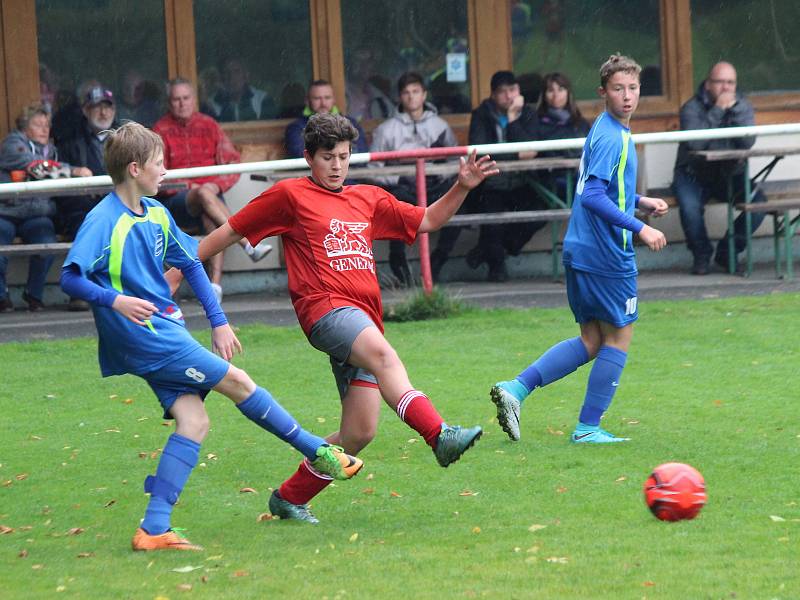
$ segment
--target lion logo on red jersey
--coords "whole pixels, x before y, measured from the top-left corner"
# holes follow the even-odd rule
[[[337,271],[342,271],[358,269],[368,270],[374,273],[374,263],[372,249],[366,238],[361,234],[369,225],[364,222],[347,222],[333,218],[330,222],[330,231],[323,240],[323,245],[328,257],[337,259],[330,261],[330,267]]]

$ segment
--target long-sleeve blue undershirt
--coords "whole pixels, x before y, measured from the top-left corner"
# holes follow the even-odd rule
[[[643,222],[635,217],[620,210],[616,203],[607,195],[608,182],[596,177],[590,177],[585,183],[581,198],[582,205],[588,210],[595,214],[608,223],[631,231],[638,234],[644,226]],[[638,206],[640,195],[635,196],[635,205]]]

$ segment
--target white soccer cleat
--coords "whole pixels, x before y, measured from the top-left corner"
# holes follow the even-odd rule
[[[253,262],[258,262],[271,252],[272,246],[262,241],[254,247],[253,247],[248,241],[244,247],[245,252]]]

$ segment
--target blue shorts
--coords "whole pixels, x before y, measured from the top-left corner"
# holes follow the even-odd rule
[[[313,325],[309,337],[310,344],[319,350],[329,355],[332,369],[341,399],[345,396],[350,385],[377,388],[377,380],[373,374],[366,370],[346,363],[352,350],[352,345],[358,335],[365,329],[375,325],[368,315],[358,308],[348,306],[334,309],[328,312]]]
[[[228,371],[230,364],[204,347],[198,345],[191,353],[157,370],[140,375],[147,382],[159,400],[164,411],[164,418],[173,418],[169,410],[179,396],[186,394],[196,394],[203,400],[211,389],[223,379]]]
[[[578,323],[582,324],[595,320],[606,322],[618,328],[622,328],[638,319],[637,276],[620,278],[608,277],[575,269],[565,266],[567,292],[569,305]]]

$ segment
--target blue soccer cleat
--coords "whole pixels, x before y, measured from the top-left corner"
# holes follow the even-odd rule
[[[584,443],[589,444],[596,444],[617,443],[630,441],[630,438],[622,437],[618,437],[611,433],[597,426],[587,426],[580,423],[572,434],[570,439],[572,443],[580,444]]]
[[[521,404],[519,400],[512,392],[509,388],[511,383],[507,381],[502,381],[497,383],[491,388],[490,393],[491,400],[496,406],[498,423],[512,441],[518,441],[520,438],[520,414]]]

